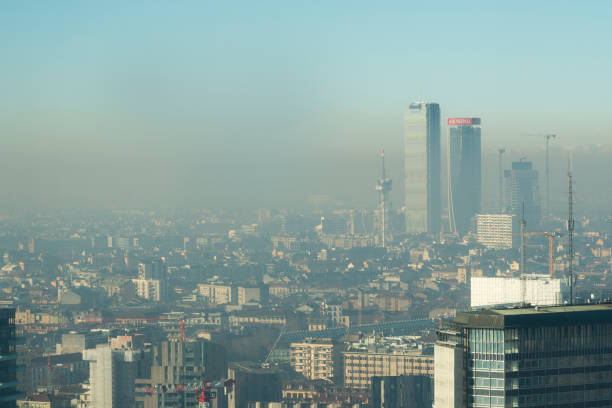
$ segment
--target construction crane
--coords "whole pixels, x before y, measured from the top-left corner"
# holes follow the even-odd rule
[[[543,236],[547,237],[548,245],[548,263],[547,261],[549,275],[552,277],[554,273],[554,261],[553,257],[554,247],[554,238],[563,236],[561,233],[554,231],[546,231],[526,232],[519,234],[525,237],[525,241],[523,246],[523,241],[521,243],[521,251],[527,244],[527,238],[531,236]],[[521,268],[521,273],[525,273],[522,267]],[[521,262],[523,262],[523,258],[521,255]],[[517,233],[512,235],[518,235]]]

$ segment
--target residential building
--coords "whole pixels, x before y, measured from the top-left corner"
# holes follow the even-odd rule
[[[438,331],[439,342],[436,349],[435,408],[461,407],[605,407],[612,406],[612,366],[608,363],[612,355],[612,303],[562,306],[492,309],[458,313],[454,320]]]
[[[102,344],[93,349],[87,349],[83,351],[83,359],[89,361],[90,373],[89,379],[90,385],[91,403],[97,408],[132,408],[135,400],[134,388],[138,370],[138,362],[142,356],[140,350],[128,349],[114,349],[110,345]]]
[[[344,359],[344,384],[348,388],[362,389],[366,390],[370,388],[372,378],[376,376],[421,375],[433,376],[433,351],[425,350],[409,337],[383,337],[371,336],[350,345],[348,350],[343,353]]]
[[[216,284],[198,284],[198,290],[199,294],[207,300],[209,304],[228,304],[232,302],[232,287],[228,285]]]
[[[455,232],[462,236],[470,231],[472,217],[480,211],[482,178],[481,171],[481,118],[448,118],[449,134],[448,201],[450,231]]]
[[[334,372],[333,349],[333,342],[329,339],[307,339],[301,342],[291,343],[290,348],[290,362],[291,366],[296,372],[300,373],[310,380],[332,380]]]
[[[404,118],[404,160],[406,233],[421,233],[426,232],[439,234],[441,226],[441,178],[440,135],[440,106],[436,103],[424,103],[420,102],[408,105]]]
[[[508,249],[512,247],[513,237],[513,216],[510,214],[478,214],[472,219],[473,231],[477,241],[488,248],[497,250]]]

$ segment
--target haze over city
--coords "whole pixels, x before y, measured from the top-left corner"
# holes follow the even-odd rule
[[[420,1],[365,2],[65,1],[0,2],[0,408],[565,408],[612,407],[612,120],[612,52],[612,2],[432,2]]]
[[[402,115],[406,105],[420,99],[440,103],[443,117],[474,116],[483,117],[483,151],[493,153],[499,147],[514,148],[519,156],[534,157],[542,171],[543,140],[535,135],[558,134],[552,152],[559,169],[566,167],[566,151],[581,145],[607,145],[596,150],[603,164],[595,169],[575,167],[585,191],[598,191],[590,181],[609,171],[610,104],[612,56],[607,51],[611,12],[608,2],[537,4],[530,2],[495,3],[485,2],[392,2],[382,6],[365,2],[293,4],[273,1],[256,3],[183,2],[179,4],[147,3],[14,2],[2,6],[0,30],[4,55],[0,70],[3,93],[0,122],[4,143],[0,150],[2,201],[8,207],[238,207],[249,206],[302,207],[310,195],[323,194],[348,206],[374,207],[377,201],[370,188],[378,175],[378,150],[387,150],[389,173],[397,183],[391,197],[399,204],[402,196]],[[600,191],[602,203],[612,198],[608,189]],[[484,165],[494,171],[495,163],[485,157]]]

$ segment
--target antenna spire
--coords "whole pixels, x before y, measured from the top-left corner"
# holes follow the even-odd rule
[[[574,253],[573,244],[574,221],[573,214],[573,188],[572,171],[573,173],[571,154],[568,160],[568,222],[567,220],[568,236],[568,282],[570,290],[570,298],[569,303],[573,305],[574,297],[574,287],[573,264]]]

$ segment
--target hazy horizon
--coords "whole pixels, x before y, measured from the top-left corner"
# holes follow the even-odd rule
[[[575,155],[577,190],[589,195],[589,199],[577,197],[578,209],[612,200],[606,177],[612,168],[612,128],[609,74],[612,64],[607,42],[611,35],[612,6],[604,2],[547,5],[522,2],[501,5],[487,2],[393,3],[382,6],[363,2],[292,4],[273,2],[237,4],[188,2],[179,3],[139,3],[19,2],[3,5],[0,30],[5,57],[0,68],[3,93],[0,122],[3,143],[0,152],[0,207],[64,208],[249,207],[303,208],[311,194],[327,195],[348,207],[374,207],[377,197],[373,188],[379,171],[379,149],[385,148],[394,189],[391,196],[396,207],[403,205],[402,122],[405,105],[419,99],[440,103],[443,121],[450,116],[477,116],[483,119],[484,207],[493,202],[491,188],[497,174],[494,150],[501,146],[513,151],[506,160],[523,155],[534,160],[543,184],[543,133],[560,135],[553,143],[553,209],[564,209],[565,151],[572,147],[586,152]],[[604,144],[608,150],[585,148]]]

